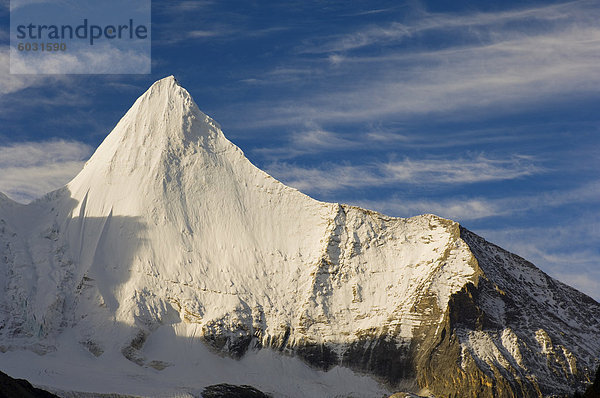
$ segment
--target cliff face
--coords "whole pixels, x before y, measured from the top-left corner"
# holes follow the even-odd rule
[[[588,388],[583,395],[583,398],[599,398],[600,396],[600,365],[596,373],[595,379],[592,385],[588,387]]]
[[[600,306],[593,299],[562,283],[553,279],[522,258],[507,252],[464,229],[460,233],[473,252],[488,282],[480,284],[479,294],[475,302],[489,320],[489,326],[483,329],[489,337],[486,344],[494,350],[482,350],[478,345],[481,337],[478,332],[464,328],[460,334],[467,351],[476,354],[480,368],[496,363],[503,377],[514,380],[513,385],[525,385],[543,395],[570,395],[575,389],[590,383],[600,358],[598,351],[598,331],[600,327]]]
[[[251,164],[237,147],[226,139],[217,123],[200,111],[189,94],[171,77],[155,83],[130,109],[72,183],[25,207],[0,196],[0,228],[2,280],[4,286],[0,299],[0,361],[28,373],[40,384],[83,390],[105,389],[105,379],[123,379],[120,393],[139,394],[164,380],[163,389],[198,388],[220,383],[253,385],[268,393],[291,397],[297,389],[310,396],[332,396],[353,393],[358,396],[379,396],[386,391],[427,389],[437,396],[544,396],[571,392],[590,381],[600,353],[600,306],[594,300],[552,279],[527,262],[485,241],[451,221],[430,214],[402,220],[347,205],[320,202],[280,183]],[[86,386],[75,376],[83,364],[104,369]],[[29,349],[39,354],[28,368],[17,365],[26,354]],[[63,367],[54,374],[34,371],[50,366]],[[383,383],[384,387],[359,375],[367,374]],[[269,372],[279,373],[281,381],[263,375]],[[307,368],[294,358],[300,358],[314,368]]]
[[[0,371],[0,398],[58,398],[57,396],[46,391],[33,387],[30,383],[25,380],[12,378],[4,373]]]
[[[482,273],[477,285],[469,283],[450,298],[447,315],[437,332],[432,334],[426,349],[422,351],[418,361],[417,377],[421,386],[425,386],[438,397],[513,397],[572,396],[573,392],[589,384],[595,367],[600,359],[598,354],[599,306],[593,299],[551,278],[525,260],[494,245],[461,227],[460,235],[475,257]]]
[[[571,396],[574,391],[589,384],[595,367],[600,359],[597,353],[599,304],[587,296],[549,277],[522,258],[507,252],[461,227],[461,237],[469,245],[482,271],[482,276],[477,286],[468,284],[451,298],[447,318],[437,346],[424,356],[425,369],[419,380],[438,396],[489,396],[512,397]]]

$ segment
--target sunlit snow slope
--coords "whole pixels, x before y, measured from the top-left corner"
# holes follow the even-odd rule
[[[490,244],[451,221],[428,214],[408,219],[393,218],[350,206],[320,202],[282,184],[252,165],[238,148],[225,138],[217,123],[200,111],[189,94],[172,76],[158,81],[133,105],[74,180],[65,187],[25,207],[0,195],[1,284],[0,369],[38,384],[65,390],[142,394],[188,392],[210,384],[224,382],[253,385],[279,396],[379,396],[393,390],[427,388],[437,396],[492,394],[499,396],[540,396],[571,393],[591,379],[600,354],[600,304],[553,279],[525,261]]]

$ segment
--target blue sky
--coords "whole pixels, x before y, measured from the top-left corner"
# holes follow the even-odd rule
[[[193,96],[201,109],[221,123],[226,135],[244,151],[251,161],[277,178],[320,200],[348,203],[403,217],[429,212],[453,219],[486,238],[532,261],[548,273],[600,300],[600,17],[600,4],[596,1],[327,1],[152,1],[152,75],[10,75],[8,70],[9,2],[0,0],[0,190],[17,200],[28,201],[69,181],[134,101],[155,80],[173,74]]]

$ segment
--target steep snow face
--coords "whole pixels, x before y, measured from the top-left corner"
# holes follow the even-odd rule
[[[283,317],[289,317],[299,298],[281,287],[293,287],[305,282],[298,271],[317,261],[330,220],[334,217],[335,205],[318,202],[280,183],[256,168],[244,157],[242,152],[224,137],[217,124],[199,110],[187,92],[171,77],[157,82],[132,107],[97,151],[81,173],[67,187],[71,194],[73,210],[66,229],[71,249],[76,248],[79,267],[99,287],[111,287],[102,297],[109,310],[115,313],[118,321],[131,325],[135,323],[150,324],[163,318],[171,304],[192,319],[218,319],[238,313],[242,316],[250,316],[250,306],[273,308]],[[272,301],[277,305],[243,300],[244,296],[260,296]]]
[[[501,360],[487,341],[502,341],[502,360],[529,377],[548,377],[549,372],[528,368],[519,345],[526,340],[533,350],[554,350],[560,337],[552,333],[553,346],[533,347],[531,341],[546,341],[546,335],[520,321],[498,334],[466,328],[450,330],[459,297],[482,280],[513,287],[507,274],[479,267],[488,247],[474,251],[463,237],[458,224],[429,214],[402,220],[346,205],[319,202],[282,184],[252,165],[238,148],[225,138],[217,123],[200,111],[187,91],[172,76],[159,81],[135,102],[76,178],[65,187],[25,207],[0,196],[0,236],[3,291],[0,296],[0,351],[13,350],[0,356],[0,364],[18,376],[59,388],[86,390],[76,378],[78,366],[115,367],[113,373],[100,371],[87,391],[100,391],[106,380],[120,378],[122,388],[113,392],[145,394],[146,388],[198,387],[221,382],[253,384],[267,392],[290,395],[289,384],[312,396],[330,396],[353,391],[358,396],[380,396],[384,389],[338,366],[373,374],[390,383],[416,389],[417,378],[424,387],[432,380],[420,376],[420,369],[430,369],[429,353],[447,346],[447,363],[460,364],[460,353],[493,377],[487,362]],[[576,370],[579,357],[600,352],[597,343],[578,350],[576,342],[563,343],[568,366],[566,380],[580,382],[588,373]],[[480,305],[493,315],[512,303],[489,300]],[[272,352],[296,355],[329,373],[319,372]],[[30,349],[45,356],[19,363],[22,348]],[[63,364],[55,375],[36,372],[55,362]],[[274,371],[273,363],[280,363],[279,381],[257,375]],[[442,342],[455,335],[460,339],[460,348]],[[240,362],[216,356],[214,352],[240,358]],[[542,272],[533,268],[530,278],[539,278]],[[515,266],[508,261],[499,263],[498,268]],[[573,300],[573,295],[565,293],[560,300]],[[316,388],[310,380],[320,380]]]

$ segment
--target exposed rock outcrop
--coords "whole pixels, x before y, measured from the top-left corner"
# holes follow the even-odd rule
[[[34,387],[26,380],[13,378],[0,371],[0,398],[58,398],[57,396],[46,391]]]

